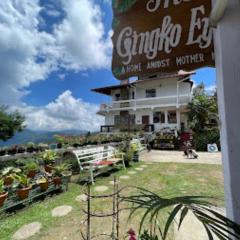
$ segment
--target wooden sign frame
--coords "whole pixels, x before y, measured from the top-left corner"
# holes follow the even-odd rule
[[[113,49],[112,70],[115,77],[120,80],[126,79],[132,76],[139,76],[159,72],[164,72],[166,73],[175,72],[181,69],[191,71],[206,66],[215,66],[214,56],[213,31],[209,26],[209,17],[212,7],[211,0],[119,0],[115,0],[113,3],[114,16],[113,23],[114,34],[112,38],[113,44]]]

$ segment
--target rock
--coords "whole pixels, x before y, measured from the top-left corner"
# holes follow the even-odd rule
[[[61,217],[65,216],[71,212],[72,211],[72,207],[70,206],[65,205],[57,207],[52,210],[52,216],[55,217]]]
[[[145,169],[141,168],[135,168],[135,170],[139,171],[143,171]]]
[[[120,179],[124,179],[125,180],[130,179],[130,177],[126,175],[122,175],[124,176],[120,176]]]
[[[78,196],[77,196],[75,200],[79,202],[82,202],[87,201],[87,197],[88,198],[86,194],[82,194]]]
[[[99,187],[95,187],[95,191],[100,192],[104,192],[108,190],[110,188],[106,186],[97,186]]]
[[[27,224],[22,227],[13,235],[12,239],[15,240],[24,240],[29,238],[35,235],[39,232],[42,227],[42,224],[38,222],[32,222],[34,223]]]

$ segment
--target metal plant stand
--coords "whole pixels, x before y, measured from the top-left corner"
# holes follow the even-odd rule
[[[86,237],[82,232],[82,236],[84,240],[89,240],[96,239],[101,236],[105,236],[110,239],[115,240],[119,240],[119,235],[120,223],[119,214],[121,210],[120,207],[120,194],[121,190],[119,190],[118,182],[116,181],[116,177],[114,177],[114,186],[113,193],[108,195],[104,195],[96,196],[91,195],[91,186],[92,185],[88,184],[87,189],[87,211],[85,210],[82,211],[87,215],[87,218],[86,223],[87,221]],[[112,229],[110,234],[100,234],[95,236],[91,236],[91,219],[92,217],[99,218],[103,218],[112,217]],[[112,198],[112,211],[111,213],[101,214],[92,213],[91,210],[91,201],[95,199],[103,199],[105,198]]]

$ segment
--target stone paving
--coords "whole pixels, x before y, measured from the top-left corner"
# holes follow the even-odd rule
[[[12,240],[24,240],[29,238],[33,236],[38,233],[41,229],[42,228],[42,224],[38,222],[32,222],[34,223],[27,224],[22,227],[13,235]]]
[[[67,215],[71,212],[73,208],[70,206],[65,205],[57,207],[52,210],[52,217],[62,217]]]
[[[141,168],[135,168],[136,171],[143,171],[145,169]]]
[[[143,152],[141,155],[141,160],[145,162],[145,163],[162,162],[182,163],[191,163],[210,164],[214,164],[221,165],[222,163],[221,153],[219,152],[214,153],[202,152],[197,152],[198,156],[199,155],[198,159],[189,159],[184,156],[182,151],[163,151],[153,150],[149,152]]]
[[[75,200],[79,202],[82,202],[87,201],[87,197],[88,198],[86,194],[82,194],[78,196],[77,196]]]
[[[125,180],[131,179],[130,178],[130,176],[126,175],[123,175],[118,178]]]
[[[95,186],[95,191],[100,192],[104,192],[108,190],[110,188],[106,186],[97,186],[96,188]]]
[[[114,185],[114,181],[110,181],[109,184]],[[115,182],[119,184],[120,182],[121,181],[117,181]]]

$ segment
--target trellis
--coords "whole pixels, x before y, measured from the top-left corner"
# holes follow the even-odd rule
[[[120,224],[119,213],[124,209],[120,209],[120,193],[123,189],[119,189],[118,180],[117,182],[116,177],[114,177],[114,185],[113,194],[95,196],[91,194],[91,187],[89,183],[87,186],[87,194],[86,192],[87,198],[87,210],[83,210],[83,211],[87,216],[87,218],[86,223],[87,221],[86,235],[84,235],[81,231],[82,238],[85,240],[89,240],[96,239],[101,236],[105,236],[110,239],[115,240],[120,240],[119,236],[120,234],[119,230],[120,228]],[[110,234],[100,234],[93,236],[91,236],[91,218],[106,218],[108,217],[112,217],[112,229]],[[97,199],[105,199],[108,198],[112,198],[112,211],[109,213],[103,214],[99,214],[91,212],[91,204],[92,200]]]

